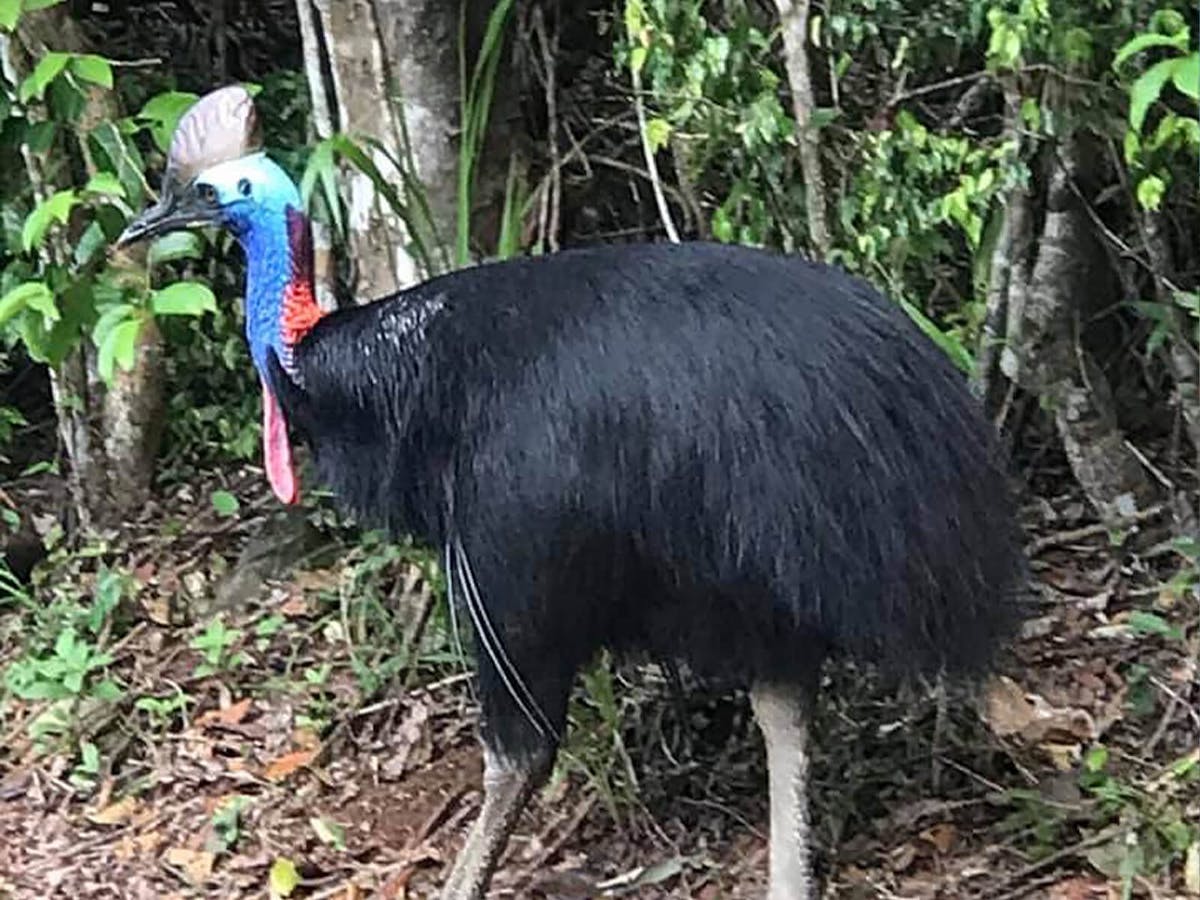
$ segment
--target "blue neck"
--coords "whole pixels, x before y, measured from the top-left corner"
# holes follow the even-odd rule
[[[272,347],[283,363],[286,357],[280,326],[284,294],[292,275],[292,263],[286,214],[264,210],[249,226],[239,230],[238,238],[247,258],[247,275],[245,305],[246,333],[253,360],[264,380],[268,379],[267,350]]]

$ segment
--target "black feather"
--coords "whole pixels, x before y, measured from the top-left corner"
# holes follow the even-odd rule
[[[1023,571],[1021,545],[1004,469],[988,427],[954,367],[892,302],[840,270],[764,252],[712,244],[607,246],[477,267],[435,279],[382,302],[330,314],[295,349],[298,388],[276,366],[274,380],[289,419],[309,441],[322,479],[364,520],[441,546],[459,540],[504,651],[553,727],[560,731],[572,675],[601,645],[683,659],[702,674],[796,681],[826,652],[852,654],[897,672],[938,669],[978,672],[1013,629]],[[486,740],[515,756],[546,741],[515,702],[493,658],[479,653]]]

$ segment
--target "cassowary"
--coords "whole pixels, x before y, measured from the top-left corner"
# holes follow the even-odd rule
[[[572,677],[601,648],[684,661],[695,673],[740,679],[764,737],[770,778],[770,900],[795,900],[813,895],[805,795],[808,721],[821,662],[832,653],[865,659],[894,672],[978,672],[1012,629],[1023,568],[1013,502],[990,430],[952,365],[894,304],[840,270],[758,250],[702,243],[588,248],[460,270],[373,303],[323,314],[314,300],[310,231],[294,182],[260,150],[255,108],[244,90],[231,86],[205,96],[182,118],[172,142],[160,201],[128,226],[123,244],[185,227],[220,226],[235,234],[247,256],[246,334],[262,386],[265,471],[284,503],[297,500],[287,427],[306,439],[321,477],[360,519],[417,537],[442,551],[452,602],[474,626],[487,788],[482,809],[443,890],[449,900],[482,897],[520,811],[551,765],[563,732]]]

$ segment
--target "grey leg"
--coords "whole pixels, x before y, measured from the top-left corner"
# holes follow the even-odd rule
[[[486,747],[484,776],[485,798],[480,814],[471,827],[465,844],[455,860],[452,870],[442,890],[441,900],[483,900],[495,868],[521,812],[534,790],[544,777],[549,767],[543,759],[521,765],[505,759]]]
[[[810,823],[807,810],[806,785],[809,762],[807,750],[807,715],[811,705],[811,696],[805,688],[791,684],[771,684],[759,682],[750,691],[752,709],[765,741],[769,776],[770,831],[770,876],[768,900],[810,900],[817,895],[811,869],[809,842]]]

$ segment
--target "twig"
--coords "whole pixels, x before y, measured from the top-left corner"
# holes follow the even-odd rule
[[[1127,527],[1153,518],[1165,511],[1165,504],[1157,504],[1111,523],[1096,523],[1084,527],[1062,531],[1039,538],[1031,544],[1029,552],[1031,556],[1050,548],[1107,533],[1110,529]]]
[[[119,60],[109,59],[108,62],[110,66],[118,68],[149,68],[164,64],[164,59],[157,57],[150,57],[133,60]]]
[[[547,862],[555,857],[578,830],[598,801],[598,794],[593,791],[577,805],[565,828],[560,831],[550,843],[546,844],[533,860],[525,868],[525,879],[530,877],[545,866]]]
[[[807,218],[807,231],[812,245],[811,250],[819,259],[827,259],[832,249],[832,240],[825,194],[825,180],[822,172],[819,133],[811,120],[816,107],[811,77],[808,51],[810,0],[774,0],[780,18],[785,64],[792,96]]]
[[[1105,829],[1045,857],[1024,867],[993,886],[992,890],[995,891],[1021,881],[1080,852],[1103,843],[1119,835],[1124,829],[1118,826]],[[1000,894],[988,892],[976,896],[989,900],[1013,900],[1028,893],[1029,887],[1022,887]]]
[[[643,100],[640,73],[637,68],[631,66],[635,108],[643,153],[660,218],[669,239],[674,243],[680,243],[680,238],[667,204],[653,150],[650,145]]]
[[[534,7],[532,29],[537,37],[542,57],[544,90],[548,124],[547,140],[551,156],[548,178],[547,190],[542,193],[539,214],[539,228],[546,247],[553,252],[558,250],[558,237],[561,215],[561,174],[562,162],[558,140],[559,126],[557,104],[556,67],[555,62],[559,41],[559,28],[555,29],[552,43],[547,36],[541,5]]]
[[[934,93],[972,83],[984,79],[990,78],[992,73],[984,70],[954,77],[937,82],[910,89],[896,95],[889,101],[888,106],[893,108],[903,102]]]

